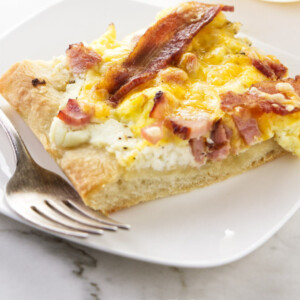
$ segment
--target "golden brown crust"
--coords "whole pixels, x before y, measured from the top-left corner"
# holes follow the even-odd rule
[[[120,209],[127,208],[142,202],[190,191],[194,189],[210,185],[259,166],[280,156],[287,154],[273,139],[261,143],[251,147],[246,151],[237,156],[230,156],[226,159],[218,162],[210,162],[200,168],[182,168],[171,171],[159,172],[147,169],[143,171],[128,172],[116,182],[105,186],[97,194],[93,195],[87,200],[87,204],[95,209],[105,210],[106,213],[111,213]],[[105,207],[93,196],[104,198]]]
[[[69,150],[64,152],[63,157],[59,161],[60,166],[73,183],[76,183],[76,187],[84,199],[88,199],[90,193],[93,193],[100,188],[101,189],[104,184],[115,182],[119,178],[120,172],[117,162],[109,153],[86,146],[76,149]]]
[[[285,153],[274,141],[270,140],[254,146],[238,156],[231,156],[220,162],[209,163],[200,168],[183,168],[172,171],[158,172],[149,169],[142,171],[130,171],[124,172],[112,155],[103,150],[86,145],[73,149],[58,149],[49,142],[49,132],[52,119],[56,116],[67,85],[72,76],[69,72],[54,72],[51,63],[26,61],[16,64],[0,78],[0,92],[7,100],[20,114],[40,140],[45,148],[56,160],[66,174],[71,180],[86,204],[105,213],[111,212],[153,199],[180,193],[199,187],[205,186],[260,165]],[[31,81],[36,78],[46,81],[46,85],[33,86]]]
[[[120,172],[115,159],[110,155],[99,149],[97,151],[90,146],[86,145],[76,149],[58,149],[50,143],[49,136],[50,127],[54,117],[56,116],[66,88],[67,83],[71,80],[72,76],[69,72],[62,73],[52,72],[53,67],[50,63],[40,62],[25,61],[14,65],[4,74],[0,80],[0,92],[6,99],[19,113],[39,139],[45,148],[56,160],[62,169],[70,179],[84,200],[89,199],[90,195],[101,188],[103,184],[116,180]],[[36,78],[47,81],[45,85],[40,85],[34,86],[31,81]]]
[[[35,63],[34,64],[28,61],[14,64],[0,79],[0,92],[21,115],[25,119],[29,126],[41,141],[46,149],[49,150],[50,146],[48,138],[48,134],[52,120],[57,112],[61,95],[61,92],[56,89],[55,82],[48,81],[46,86],[42,85],[35,87],[32,85],[32,81],[36,78],[43,79],[48,76],[49,70],[49,66],[43,62]]]

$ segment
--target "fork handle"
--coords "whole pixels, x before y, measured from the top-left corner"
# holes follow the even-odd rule
[[[1,108],[0,109],[0,123],[6,134],[14,151],[14,154],[16,162],[17,168],[19,165],[21,161],[23,165],[26,161],[27,161],[32,159],[24,143],[19,134],[11,122],[5,114]]]

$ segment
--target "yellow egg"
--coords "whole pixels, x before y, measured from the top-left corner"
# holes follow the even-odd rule
[[[94,108],[94,118],[100,122],[108,118],[112,118],[127,124],[135,137],[140,137],[142,128],[158,121],[148,116],[154,104],[154,98],[157,91],[162,91],[167,95],[171,114],[184,117],[194,117],[204,112],[209,113],[216,120],[222,117],[230,128],[236,128],[230,116],[224,113],[220,108],[220,94],[230,91],[238,93],[245,93],[253,84],[267,79],[262,73],[255,68],[247,54],[252,53],[261,58],[266,57],[251,47],[247,39],[234,37],[241,25],[227,21],[224,13],[219,13],[213,21],[202,29],[195,37],[182,57],[179,64],[170,66],[160,71],[154,79],[138,87],[125,96],[121,103],[115,108],[108,104],[109,95],[107,90],[97,88],[97,84],[113,64],[121,64],[129,54],[131,47],[124,41],[117,41],[115,25],[110,25],[106,33],[97,40],[91,43],[91,47],[101,55],[102,59],[100,66],[87,72],[85,83],[78,98],[81,102]],[[280,145],[286,149],[291,150],[300,155],[300,137],[296,134],[300,129],[300,122],[297,121],[298,115],[281,117],[273,114],[265,114],[259,120],[259,126],[262,132],[261,140],[265,140],[274,136]],[[165,137],[159,142],[159,146],[171,142],[178,144],[186,142],[177,137],[165,128]],[[233,144],[235,148],[245,147],[236,129],[233,129]],[[128,158],[128,162],[132,162],[134,158],[134,152]],[[267,56],[271,61],[278,62],[274,56]],[[192,59],[192,65],[187,66],[188,59]],[[152,144],[145,142],[141,147]],[[163,16],[169,11],[165,11],[159,17]]]
[[[300,112],[285,116],[275,115],[275,114],[270,118],[271,128],[273,130],[275,138],[279,145],[288,151],[293,153],[300,157]]]

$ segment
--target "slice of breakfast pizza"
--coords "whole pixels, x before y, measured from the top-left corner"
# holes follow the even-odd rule
[[[73,183],[86,205],[105,213],[109,213],[138,203],[204,186],[260,165],[289,151],[300,156],[300,77],[287,78],[287,68],[274,56],[261,54],[246,38],[236,37],[240,24],[228,22],[224,12],[232,12],[234,7],[221,5],[209,5],[196,2],[188,2],[171,9],[161,12],[156,22],[143,32],[134,34],[121,41],[117,40],[114,26],[110,25],[106,33],[90,44],[80,43],[70,45],[65,55],[48,62],[40,61],[23,61],[12,66],[0,79],[0,92],[20,114]]]

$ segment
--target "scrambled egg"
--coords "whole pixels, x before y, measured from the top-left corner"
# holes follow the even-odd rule
[[[95,118],[102,120],[112,117],[119,121],[129,123],[134,134],[139,136],[142,128],[155,121],[148,116],[153,106],[153,98],[158,91],[162,91],[168,94],[174,109],[180,114],[184,109],[195,114],[201,109],[213,115],[214,120],[224,115],[219,106],[220,99],[219,94],[229,91],[243,93],[253,84],[267,78],[254,67],[246,53],[252,50],[250,43],[247,39],[238,38],[234,37],[239,28],[239,24],[229,22],[223,13],[219,13],[214,20],[199,32],[183,56],[178,66],[169,67],[159,72],[154,80],[138,87],[127,95],[125,97],[115,110],[104,102],[107,94],[97,91],[96,86],[100,79],[111,65],[115,63],[120,63],[125,60],[131,50],[130,44],[116,41],[116,32],[114,26],[110,25],[109,29],[101,38],[90,45],[94,50],[102,56],[103,62],[98,70],[93,69],[87,72],[85,84],[78,98],[83,103],[87,102],[95,106]],[[189,54],[195,55],[198,63],[190,70],[185,59]]]
[[[129,93],[116,108],[113,108],[104,101],[108,97],[106,90],[97,90],[97,84],[110,66],[117,63],[121,64],[126,58],[132,49],[132,45],[126,41],[117,41],[116,32],[114,25],[110,25],[106,33],[99,39],[93,42],[89,46],[102,56],[102,61],[100,65],[88,71],[80,90],[77,99],[81,106],[88,111],[93,107],[94,113],[93,123],[103,124],[111,118],[122,124],[127,124],[134,139],[130,146],[121,146],[127,148],[122,160],[122,165],[130,165],[137,154],[137,148],[140,152],[146,147],[154,147],[158,148],[171,143],[183,148],[188,148],[188,142],[180,139],[171,133],[154,146],[141,138],[141,128],[156,122],[148,116],[154,104],[154,96],[159,91],[166,93],[175,114],[181,115],[185,113],[191,115],[204,111],[209,113],[213,119],[223,118],[229,123],[233,121],[220,109],[220,94],[230,91],[238,93],[245,93],[253,84],[268,79],[253,66],[247,54],[253,52],[261,58],[265,57],[256,50],[246,38],[237,38],[236,35],[240,27],[238,23],[232,23],[227,20],[224,14],[220,12],[213,21],[202,29],[193,40],[177,66],[171,66],[159,72],[154,79],[138,87]],[[300,113],[295,113],[289,116],[281,117],[271,113],[264,116],[259,120],[259,126],[263,134],[260,140],[265,140],[275,136],[279,144],[286,149],[300,155],[299,121]],[[88,129],[89,133],[78,133],[78,138],[64,133],[65,139],[55,138],[56,143],[63,145],[72,146],[90,140],[91,144],[95,139],[92,133],[96,130]],[[246,147],[235,131],[233,137],[237,145]],[[104,144],[113,152],[115,147],[108,143]],[[271,55],[267,57],[276,60]],[[131,149],[129,154],[127,149]]]

